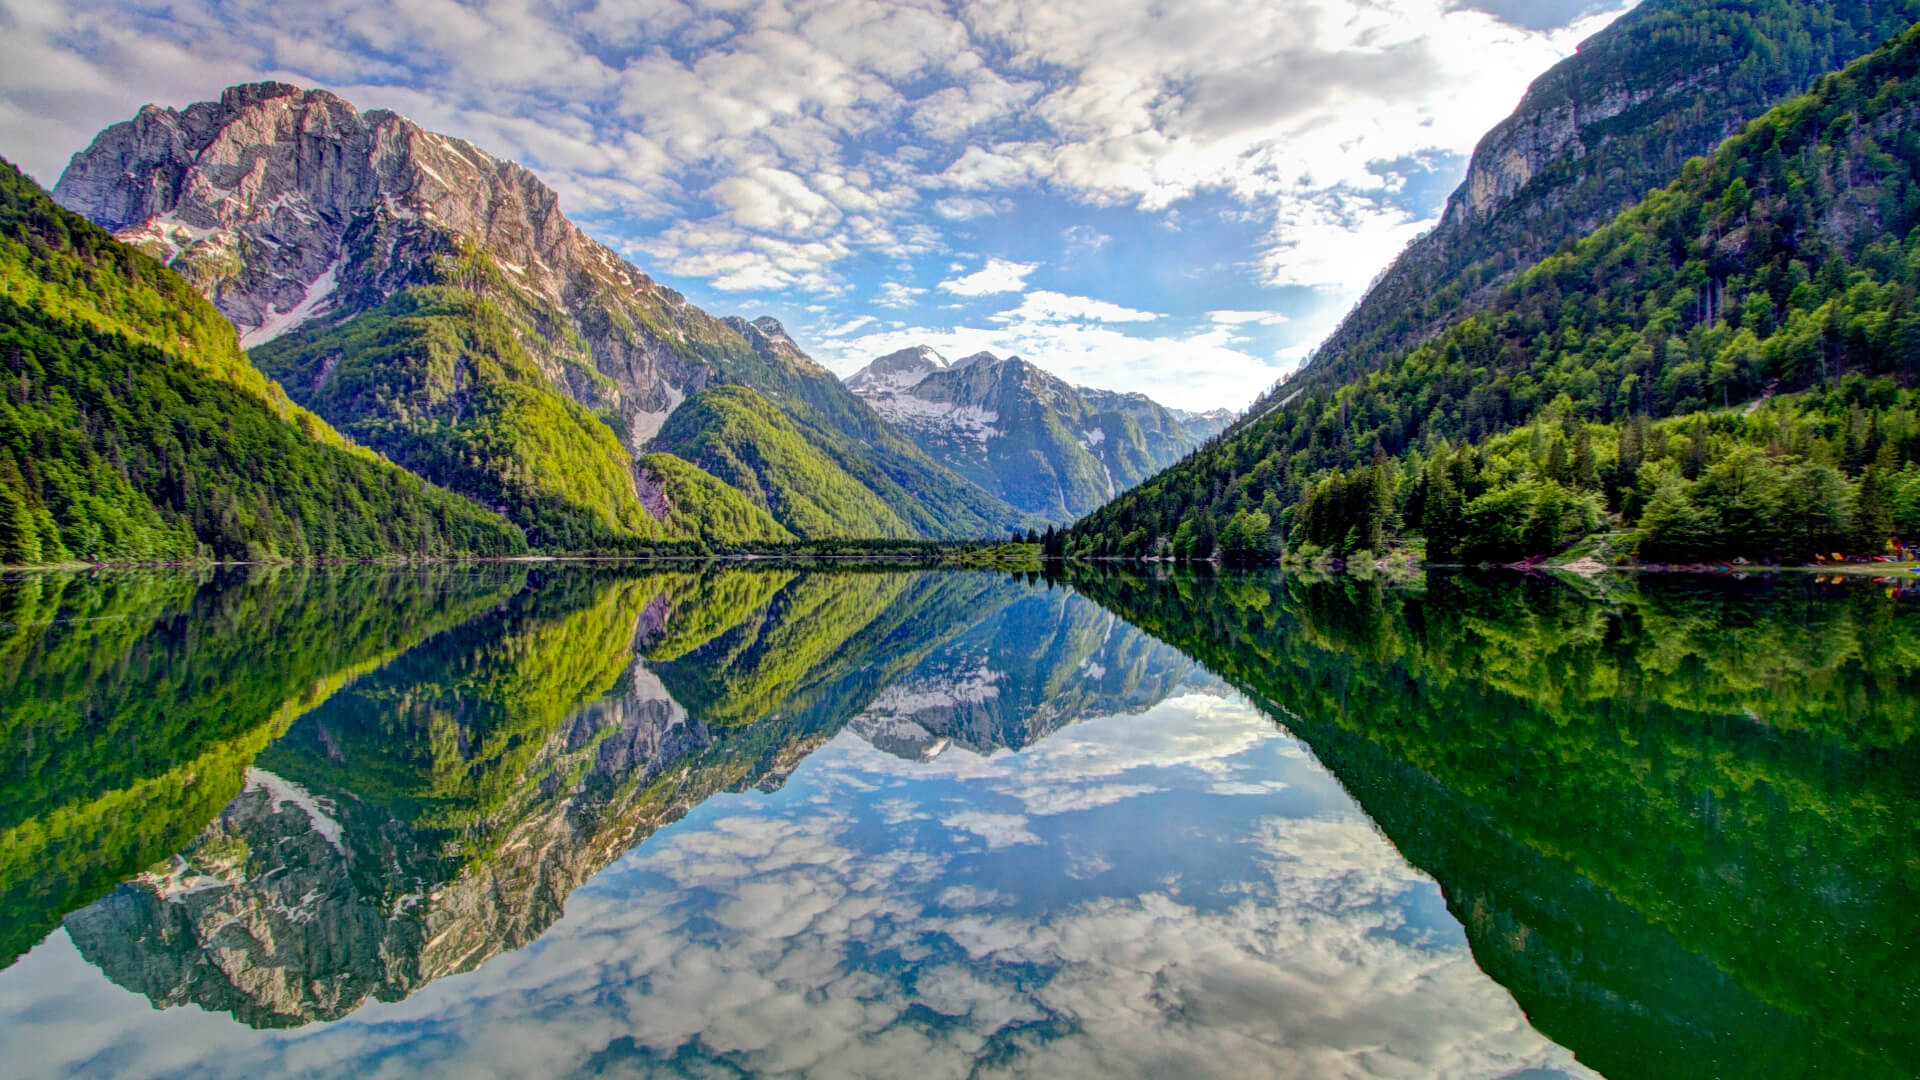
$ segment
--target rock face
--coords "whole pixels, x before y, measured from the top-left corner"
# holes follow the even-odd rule
[[[590,405],[622,416],[630,444],[642,444],[677,402],[716,378],[716,361],[747,350],[738,336],[586,235],[560,212],[556,195],[528,170],[384,110],[361,111],[328,92],[266,82],[231,88],[220,99],[177,110],[147,106],[133,120],[109,127],[73,160],[54,189],[55,200],[175,266],[214,301],[252,347],[316,318],[340,318],[374,306],[403,287],[485,273],[464,256],[484,251],[498,280],[483,283],[526,318],[529,341],[553,377]]]
[[[1872,49],[1907,26],[1907,16],[1885,4],[1778,2],[1757,5],[1743,0],[1648,0],[1582,45],[1579,52],[1537,79],[1514,112],[1482,139],[1437,228],[1410,245],[1278,396],[1339,385],[1483,306],[1505,282],[1570,239],[1580,237],[1678,175],[1687,158],[1706,153],[1765,110],[1804,91],[1813,79]]]
[[[1230,412],[1185,413],[1163,407],[1144,396],[1073,386],[1018,357],[1003,359],[985,351],[951,363],[933,349],[921,346],[880,357],[848,379],[846,385],[933,458],[1017,508],[1060,524],[1074,519],[1177,460],[1228,425]]]
[[[131,121],[111,126],[73,160],[54,189],[55,200],[175,266],[238,326],[245,346],[260,344],[313,319],[351,316],[409,285],[460,277],[463,257],[476,250],[486,253],[500,280],[486,283],[527,317],[535,351],[553,376],[589,404],[623,416],[630,444],[643,443],[676,402],[713,380],[716,366],[688,359],[687,354],[745,352],[738,336],[589,237],[559,212],[557,196],[526,169],[383,110],[363,112],[328,92],[264,83],[231,88],[220,99],[177,110],[147,106]]]

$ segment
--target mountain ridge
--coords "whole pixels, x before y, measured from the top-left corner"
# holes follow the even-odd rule
[[[1227,425],[1232,415],[1224,410],[1206,413],[1181,412],[1158,404],[1149,397],[1072,385],[1020,356],[1003,358],[985,350],[954,361],[922,344],[879,357],[847,378],[845,384],[930,456],[1019,509],[1060,525],[1071,521],[1191,451]]]
[[[1659,563],[1807,563],[1899,551],[1898,538],[1920,535],[1920,440],[1915,437],[1920,321],[1912,303],[1920,266],[1909,256],[1920,239],[1920,107],[1914,103],[1920,24],[1896,40],[1820,80],[1812,92],[1758,116],[1710,157],[1691,159],[1672,183],[1522,274],[1493,303],[1329,393],[1293,394],[1214,444],[1089,517],[1059,549],[1074,553],[1246,558],[1346,558],[1414,543],[1433,562],[1502,563],[1555,556],[1582,542],[1587,555]]]
[[[9,164],[0,163],[0,340],[13,386],[0,404],[0,564],[228,559],[269,560],[407,555],[507,555],[525,551],[524,537],[512,524],[350,443],[321,418],[296,406],[242,356],[223,317],[173,272],[63,208]]]

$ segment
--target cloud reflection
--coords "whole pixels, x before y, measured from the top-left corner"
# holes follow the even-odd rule
[[[28,1071],[233,1074],[694,1075],[737,1069],[760,1075],[900,1076],[1045,1075],[1501,1076],[1528,1069],[1588,1076],[1565,1052],[1532,1031],[1507,993],[1475,967],[1457,924],[1432,918],[1434,885],[1408,866],[1300,746],[1244,701],[1192,694],[1135,715],[1083,721],[1019,753],[954,751],[923,764],[892,757],[844,733],[800,767],[783,791],[717,797],[574,893],[565,918],[534,945],[342,1021],[288,1032],[250,1032],[220,1017],[128,1011],[113,1024],[91,1018],[36,1049]],[[89,974],[63,945],[28,957],[45,984],[38,1007],[16,979],[0,985],[0,1013],[59,1009]]]

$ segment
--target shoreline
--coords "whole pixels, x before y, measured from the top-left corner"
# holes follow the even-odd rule
[[[925,568],[965,570],[998,569],[1013,559],[989,555],[991,548],[956,548],[923,552],[829,553],[748,552],[642,555],[536,555],[460,558],[433,557],[421,558],[385,557],[362,559],[175,561],[0,565],[0,574],[103,571],[216,569],[244,567],[295,567],[350,566],[389,567],[582,563],[633,564],[676,563],[844,562],[926,564]],[[1213,569],[1269,569],[1331,571],[1454,570],[1538,572],[1561,571],[1587,576],[1609,573],[1661,573],[1723,576],[1768,573],[1842,574],[1861,577],[1910,576],[1920,581],[1920,560],[1895,563],[1740,564],[1605,563],[1589,557],[1564,563],[1526,561],[1500,564],[1433,563],[1385,560],[1355,566],[1340,562],[1324,566],[1291,566],[1281,563],[1230,564],[1217,561],[1105,556],[1070,559],[1036,554],[1041,564],[1143,564],[1157,566],[1207,566]]]

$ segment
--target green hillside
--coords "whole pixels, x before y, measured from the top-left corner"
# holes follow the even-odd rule
[[[837,376],[802,352],[777,321],[765,317],[751,322],[731,317],[723,322],[750,346],[751,351],[717,354],[716,366],[726,382],[749,387],[784,413],[810,442],[825,449],[844,470],[881,499],[919,538],[964,539],[1003,535],[1011,529],[1037,524],[1036,520],[1002,500],[977,481],[936,460],[886,421],[869,403],[853,393]],[[873,535],[845,527],[835,536]]]
[[[320,419],[294,406],[241,355],[231,325],[174,273],[51,202],[42,190],[8,164],[0,169],[0,355],[7,392],[0,394],[0,565],[75,560],[287,559],[392,555],[505,555],[525,550],[521,533],[504,520],[350,446]]]
[[[0,937],[0,967],[39,941],[66,913],[177,850],[239,792],[243,770],[297,718],[352,681],[420,641],[509,599],[525,585],[526,570],[500,567],[395,572],[274,567],[218,570],[203,575],[136,571],[108,575],[28,574],[0,586],[0,610],[8,619],[0,637],[0,744],[8,747],[0,793],[0,890],[10,921]]]
[[[378,307],[335,326],[292,334],[252,351],[252,360],[287,387],[296,398],[356,439],[427,479],[494,507],[527,530],[532,545],[554,551],[614,550],[703,532],[713,539],[731,541],[777,537],[736,507],[695,529],[669,527],[642,507],[629,455],[608,424],[554,388],[522,347],[504,315],[489,302],[453,288],[426,286],[400,292]],[[690,470],[678,470],[665,482],[669,492],[684,482],[693,484],[683,502],[690,508],[715,502],[714,484],[699,485]]]
[[[1306,371],[1279,397],[1308,385],[1329,389],[1366,371],[1496,296],[1503,282],[1671,181],[1687,158],[1710,151],[1748,120],[1808,90],[1812,82],[1903,32],[1920,13],[1913,0],[1845,0],[1837,3],[1794,0],[1648,0],[1582,45],[1578,52],[1536,80],[1515,113],[1482,141],[1466,186],[1452,198],[1442,224],[1412,244],[1317,350]],[[1527,159],[1516,189],[1499,199],[1497,177],[1516,153]]]
[[[1550,553],[1599,528],[1628,527],[1644,558],[1802,557],[1833,550],[1878,551],[1897,530],[1920,532],[1916,391],[1907,387],[1920,360],[1920,232],[1920,132],[1913,131],[1920,33],[1910,33],[1751,124],[1710,158],[1688,162],[1676,182],[1519,278],[1492,306],[1332,392],[1308,389],[1095,514],[1057,545],[1073,553],[1271,556],[1286,544],[1298,553],[1375,551],[1410,535],[1424,535],[1432,559],[1503,560]]]
[[[918,534],[898,513],[846,466],[860,464],[858,459],[835,453],[839,444],[804,432],[785,414],[753,390],[738,386],[722,386],[697,393],[674,411],[651,445],[683,458],[740,491],[792,533],[804,539],[839,538],[911,538]]]
[[[668,453],[650,453],[639,458],[638,469],[644,481],[654,486],[665,506],[667,531],[673,536],[696,538],[710,546],[757,542],[793,542],[797,537],[739,491],[687,461]]]

